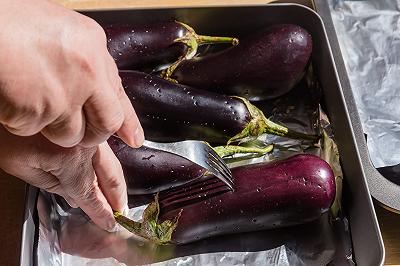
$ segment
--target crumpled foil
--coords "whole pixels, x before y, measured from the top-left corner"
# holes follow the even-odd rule
[[[375,167],[382,167],[395,165],[400,163],[400,86],[399,80],[400,74],[400,0],[380,1],[373,0],[361,1],[330,0],[329,2],[333,21],[346,67],[364,131],[367,136],[367,143],[371,159]]]
[[[296,226],[264,231],[220,236],[184,245],[175,246],[171,245],[157,246],[138,238],[124,229],[111,233],[102,230],[95,226],[80,209],[73,209],[58,197],[42,191],[39,196],[37,207],[40,221],[37,254],[37,265],[87,266],[92,265],[136,265],[145,264],[161,266],[172,265],[325,265],[347,264],[353,265],[351,240],[347,220],[340,208],[341,180],[342,174],[335,144],[331,138],[324,138],[320,145],[312,146],[304,142],[263,134],[256,143],[274,143],[275,147],[273,153],[258,158],[231,158],[227,161],[232,166],[268,161],[304,152],[318,155],[330,163],[337,177],[338,200],[333,212],[323,214],[321,218],[309,223]],[[322,127],[327,136],[331,136],[329,120],[319,107],[320,90],[316,81],[311,78],[312,72],[311,66],[307,76],[298,86],[285,96],[275,100],[256,103],[271,120],[282,123],[295,130],[311,133]],[[128,216],[132,219],[139,220],[146,205],[140,205],[134,197],[129,197],[130,208]],[[332,213],[339,214],[334,219]]]

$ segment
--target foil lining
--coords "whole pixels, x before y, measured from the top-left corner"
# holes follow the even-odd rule
[[[40,222],[37,252],[37,265],[87,266],[92,265],[155,265],[159,266],[176,265],[325,265],[347,264],[353,266],[351,240],[347,220],[340,208],[341,183],[342,175],[336,146],[332,138],[329,120],[319,107],[320,89],[316,80],[312,78],[311,66],[308,74],[299,85],[287,95],[276,100],[256,103],[271,120],[282,123],[295,130],[311,133],[318,129],[324,129],[325,137],[320,144],[311,146],[306,143],[268,135],[262,135],[255,144],[275,143],[274,153],[256,158],[230,158],[228,161],[231,166],[261,162],[265,162],[299,153],[310,153],[318,155],[330,163],[337,178],[338,197],[331,213],[326,213],[318,220],[302,225],[265,231],[222,236],[178,246],[156,246],[136,237],[124,229],[112,233],[104,231],[95,226],[80,209],[72,209],[58,197],[42,191],[39,196],[37,207]],[[130,210],[128,216],[135,220],[139,220],[146,205],[140,205],[135,197],[129,197]],[[338,214],[335,218],[331,214]]]
[[[360,1],[330,0],[329,3],[333,21],[346,67],[364,131],[367,137],[367,143],[371,159],[375,167],[384,167],[400,164],[400,105],[400,86],[399,82],[400,70],[400,0],[386,1]]]

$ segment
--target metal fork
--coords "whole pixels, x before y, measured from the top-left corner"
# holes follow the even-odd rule
[[[202,141],[189,140],[177,142],[167,143],[161,143],[144,140],[143,146],[171,153],[183,157],[204,168],[213,174],[226,184],[229,188],[233,190],[233,185],[232,174],[230,170],[225,163],[215,151],[208,145]]]

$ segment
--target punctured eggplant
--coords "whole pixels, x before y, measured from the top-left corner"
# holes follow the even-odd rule
[[[206,177],[203,181],[197,180],[175,189],[160,194],[156,200],[148,206],[144,213],[142,222],[137,222],[127,219],[117,212],[113,214],[119,223],[132,232],[160,244],[183,244],[218,235],[255,231],[288,226],[304,223],[317,219],[325,212],[329,210],[335,196],[335,178],[332,170],[328,163],[318,157],[312,155],[302,154],[293,156],[287,159],[265,164],[248,165],[232,169],[235,185],[235,192],[230,191],[215,177]]]
[[[119,69],[140,69],[174,62],[180,58],[191,58],[196,54],[198,46],[203,44],[224,43],[230,43],[235,45],[239,42],[236,38],[198,35],[189,25],[176,21],[159,22],[143,24],[115,24],[103,26],[107,39],[108,50],[114,59]]]
[[[146,139],[161,142],[170,142],[188,139],[204,140],[213,143],[228,143],[239,141],[248,137],[257,137],[264,133],[272,134],[292,138],[311,140],[317,140],[317,136],[293,131],[281,125],[274,123],[266,118],[263,113],[246,99],[234,96],[227,96],[174,83],[156,76],[135,71],[119,71],[124,89],[136,111],[145,133]]]
[[[286,93],[294,87],[303,76],[312,51],[312,39],[310,34],[304,29],[299,26],[290,24],[279,24],[267,28],[240,40],[240,44],[217,53],[182,61],[172,66],[163,73],[165,77],[174,79],[180,83],[225,94],[241,96],[251,100],[258,100],[275,98]]]
[[[129,195],[140,195],[156,193],[166,189],[170,189],[177,186],[184,184],[201,177],[206,174],[206,170],[188,160],[177,155],[146,147],[142,147],[134,149],[130,147],[117,137],[111,136],[107,142],[120,162],[122,167],[127,185]],[[234,146],[220,146],[213,148],[219,156],[224,157],[239,153],[256,153],[261,155],[272,151],[272,144],[263,148],[257,148]]]

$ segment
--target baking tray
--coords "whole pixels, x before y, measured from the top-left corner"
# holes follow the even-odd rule
[[[193,25],[198,31],[218,35],[240,35],[252,30],[276,23],[292,23],[300,25],[309,31],[313,37],[314,47],[312,61],[323,89],[323,98],[325,107],[331,121],[341,157],[341,161],[344,174],[344,194],[343,205],[349,220],[350,230],[353,247],[353,258],[358,265],[382,265],[384,258],[384,248],[373,205],[368,189],[362,163],[357,144],[348,109],[340,83],[324,23],[319,15],[311,9],[295,4],[271,4],[258,6],[212,7],[148,9],[113,10],[83,12],[87,15],[102,23],[128,22],[132,23],[145,22],[174,18]],[[34,261],[38,221],[35,206],[37,195],[37,189],[29,188],[27,194],[27,202],[21,252],[21,265],[34,265]],[[333,28],[327,23],[329,34],[334,34]]]
[[[334,57],[341,84],[345,98],[345,102],[348,109],[354,133],[357,146],[362,162],[362,166],[366,177],[370,192],[373,198],[390,210],[395,212],[400,213],[400,186],[397,184],[392,182],[386,178],[374,167],[370,158],[368,148],[364,134],[361,121],[359,117],[357,107],[353,95],[350,83],[338,42],[331,16],[328,1],[324,0],[314,0],[317,11],[320,14],[324,17],[325,26],[328,30],[330,44],[335,55]]]

